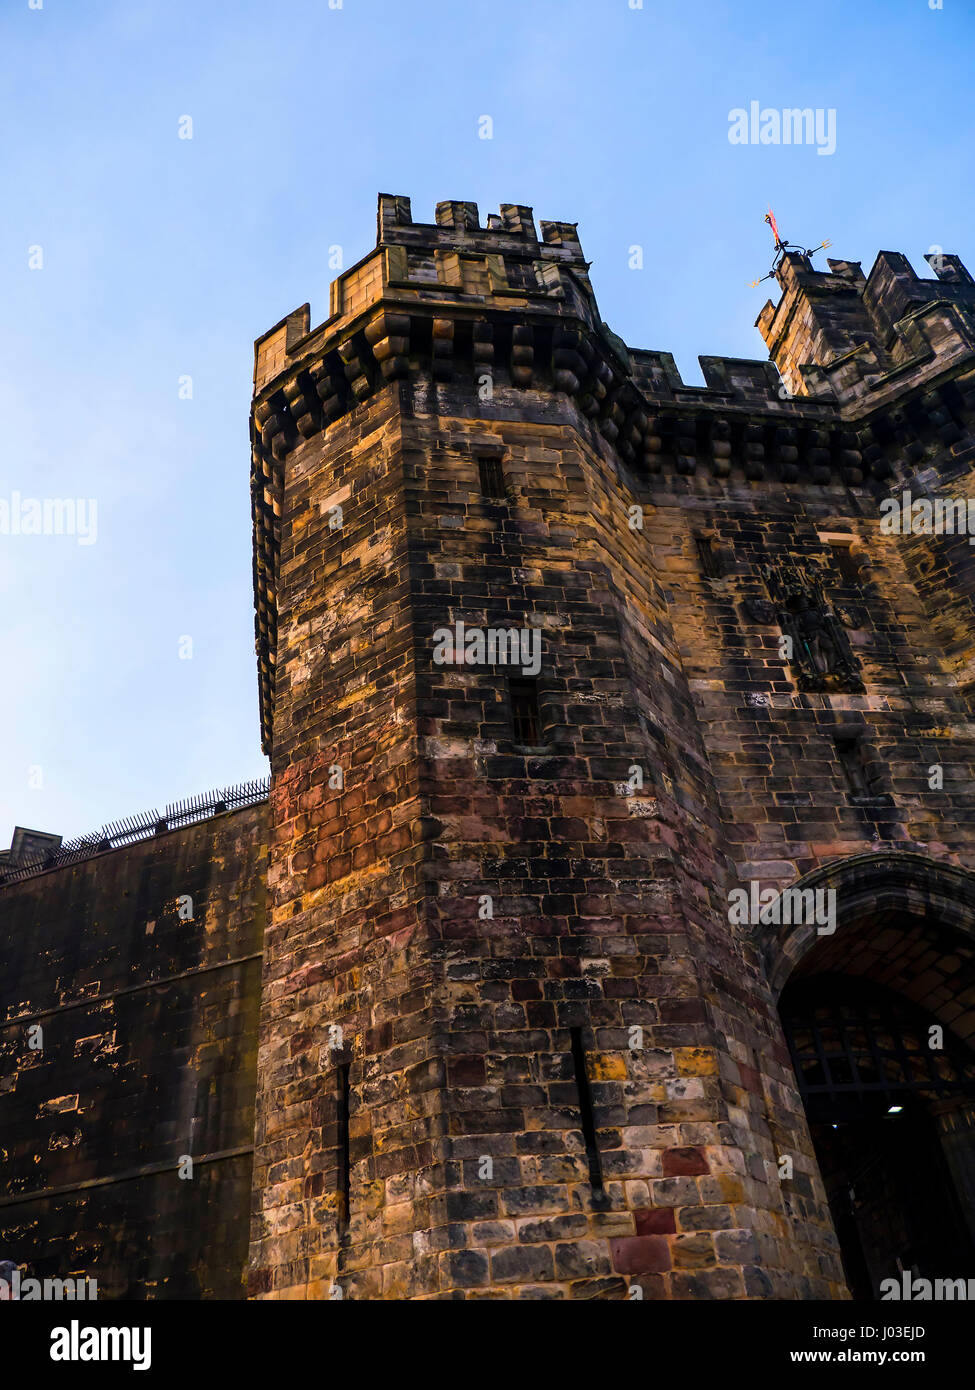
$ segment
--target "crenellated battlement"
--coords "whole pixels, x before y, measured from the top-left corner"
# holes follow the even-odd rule
[[[975,350],[975,282],[957,255],[937,252],[926,257],[935,272],[935,279],[918,276],[903,253],[880,251],[868,276],[864,276],[860,262],[829,259],[829,272],[816,271],[805,254],[787,252],[775,273],[783,292],[777,305],[769,299],[755,321],[790,392],[835,400],[841,406],[882,404],[889,387],[902,392],[907,377],[925,375],[925,369],[936,361],[938,368]]]
[[[615,374],[620,365],[651,404],[682,400],[723,409],[727,401],[779,415],[829,404],[848,417],[884,404],[891,375],[898,392],[911,372],[920,377],[934,358],[953,360],[975,351],[975,282],[956,254],[930,254],[936,278],[920,278],[901,253],[880,252],[868,277],[859,262],[831,259],[828,271],[816,271],[807,255],[789,251],[776,271],[782,294],[777,304],[769,300],[755,322],[770,348],[770,361],[701,356],[706,387],[683,384],[669,353],[628,348],[602,321],[574,223],[542,221],[540,241],[530,206],[505,204],[482,225],[476,203],[451,200],[437,203],[435,223],[413,222],[409,197],[379,195],[376,248],[332,281],[328,318],[313,331],[309,305],[301,306],[257,340],[255,347],[255,396],[260,398],[295,366],[316,355],[337,350],[343,378],[363,365],[349,399],[357,399],[369,372],[361,354],[371,356],[385,380],[432,368],[435,380],[448,381],[449,363],[497,366],[497,354],[486,345],[505,340],[520,349],[513,374],[515,385],[542,384],[545,365],[554,390],[571,390],[595,352]],[[544,324],[558,318],[567,330],[546,343]],[[582,333],[590,342],[580,353],[572,339]],[[542,354],[563,347],[559,362]],[[359,331],[364,339],[356,346],[346,341]],[[529,320],[515,328],[516,314]],[[573,371],[565,352],[575,353]]]
[[[804,253],[787,252],[777,268],[780,301],[766,304],[756,323],[769,347],[771,361],[701,356],[704,387],[684,384],[670,353],[630,348],[602,320],[574,223],[542,222],[540,241],[530,206],[506,204],[481,227],[477,204],[454,200],[438,203],[434,223],[414,223],[409,198],[381,194],[378,206],[376,247],[332,282],[329,317],[315,329],[306,303],[256,341],[252,424],[255,601],[265,748],[269,748],[275,671],[277,569],[285,460],[289,454],[394,383],[413,394],[413,410],[460,413],[485,420],[516,419],[530,401],[571,420],[593,445],[645,480],[655,476],[806,487],[879,485],[949,448],[958,453],[971,445],[975,398],[975,283],[956,255],[931,256],[937,279],[921,279],[899,253],[881,252],[867,277],[859,262],[835,259],[821,273]]]
[[[262,335],[255,344],[255,390],[258,394],[300,355],[313,353],[351,328],[381,300],[407,301],[412,305],[479,305],[508,312],[529,307],[540,312],[566,312],[579,317],[589,329],[601,326],[575,224],[541,221],[542,241],[538,239],[531,207],[503,204],[498,215],[489,215],[486,229],[480,226],[477,204],[455,201],[438,203],[435,224],[413,223],[409,198],[380,194],[376,248],[338,276],[330,286],[329,318],[311,333],[310,305],[303,305]]]
[[[509,250],[514,254],[536,254],[546,258],[573,260],[585,265],[575,223],[540,221],[541,242],[536,231],[532,207],[524,205],[500,205],[499,214],[488,214],[485,228],[481,226],[477,203],[452,200],[437,202],[434,224],[414,223],[409,197],[380,194],[377,218],[377,244],[427,245],[448,248],[460,247],[489,254]]]

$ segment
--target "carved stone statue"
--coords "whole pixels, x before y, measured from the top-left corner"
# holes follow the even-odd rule
[[[800,689],[815,691],[845,690],[856,691],[864,689],[857,664],[842,624],[813,581],[805,577],[776,575],[769,573],[767,580],[783,634],[792,640],[790,663],[795,671]]]

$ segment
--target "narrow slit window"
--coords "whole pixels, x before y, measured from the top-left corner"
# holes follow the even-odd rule
[[[696,537],[695,542],[701,569],[706,578],[721,578],[723,574],[723,568],[720,555],[713,540],[708,537]]]
[[[345,1063],[338,1066],[337,1104],[338,1116],[338,1157],[337,1190],[339,1198],[339,1210],[338,1217],[340,1229],[347,1227],[350,1214],[351,1182],[350,1117],[350,1064]]]
[[[530,679],[510,679],[509,692],[513,738],[515,743],[529,746],[538,744],[540,721],[537,683]]]
[[[506,498],[504,474],[500,457],[492,456],[478,457],[478,465],[480,485],[482,496],[488,499],[502,501]]]
[[[839,737],[834,740],[838,760],[845,777],[850,794],[858,796],[870,796],[871,790],[863,755],[862,740],[858,737]]]
[[[594,1199],[605,1199],[605,1192],[597,1134],[581,1028],[573,1026],[570,1030],[571,1047],[576,1084],[578,1093],[582,1135],[584,1140],[589,1174],[589,1179]]]

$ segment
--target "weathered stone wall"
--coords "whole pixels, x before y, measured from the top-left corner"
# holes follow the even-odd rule
[[[739,876],[783,886],[837,855],[851,855],[882,847],[925,851],[972,868],[972,778],[975,773],[975,733],[967,695],[959,689],[932,614],[937,590],[914,587],[909,560],[914,539],[882,535],[873,500],[859,490],[819,489],[815,498],[784,487],[762,514],[749,490],[733,484],[683,490],[678,482],[653,494],[649,533],[657,565],[668,575],[681,662],[691,684],[723,821]],[[747,605],[764,595],[763,572],[772,563],[817,581],[834,611],[842,614],[864,689],[802,690],[793,665],[780,654],[780,626]],[[863,740],[869,789],[861,796],[852,794],[838,758],[835,739],[858,732]],[[706,527],[732,557],[724,578],[702,575],[693,536]],[[854,579],[843,574],[831,537],[851,542],[858,571]],[[930,768],[944,767],[944,787],[930,787]]]
[[[727,858],[710,879],[715,920],[731,938],[728,890],[740,886],[782,890],[823,865],[887,848],[972,868],[975,847],[971,831],[975,738],[970,709],[908,568],[908,548],[917,540],[881,534],[874,499],[861,488],[799,488],[785,484],[759,499],[745,480],[666,476],[647,481],[622,469],[623,512],[636,501],[644,508],[643,548],[626,603],[632,613],[648,572],[664,590],[673,626],[674,666],[693,694],[694,710],[673,729],[684,804],[707,817],[708,832]],[[767,935],[752,922],[740,935],[741,958],[721,963],[720,928],[711,944],[697,943],[697,961],[710,960],[725,988],[710,992],[722,1089],[749,1160],[749,1186],[778,1188],[780,1204],[765,1198],[771,1224],[756,1217],[758,1236],[736,1237],[761,1252],[748,1291],[766,1287],[780,1297],[790,1285],[776,1272],[828,1223],[810,1142],[775,1007],[780,980],[771,989],[761,960]],[[781,629],[765,612],[750,612],[747,604],[766,600],[764,576],[771,565],[817,579],[830,605],[850,620],[850,642],[865,689],[818,692],[800,689],[794,664],[780,654]],[[870,950],[844,925],[833,955],[834,969],[888,968],[881,950],[891,953],[890,978],[910,991],[911,963],[926,982],[936,969],[929,943],[918,938],[908,952],[895,936]],[[839,760],[835,737],[855,731],[860,734],[870,782],[867,796],[852,794]],[[705,575],[695,542],[699,537],[708,537],[721,558],[722,578]],[[705,807],[702,811],[691,730],[703,743]],[[796,1175],[777,1184],[776,1163],[791,1155]],[[695,853],[706,898],[709,857]],[[932,767],[943,769],[943,785],[930,786]],[[810,1267],[795,1260],[792,1271],[810,1276]],[[853,566],[839,559],[851,544]],[[967,1032],[961,1010],[955,1020]]]
[[[630,528],[626,484],[610,449],[567,403],[560,411],[533,391],[519,393],[519,422],[460,419],[462,391],[442,387],[409,429],[419,545],[428,561],[416,596],[418,668],[428,667],[431,630],[462,617],[468,626],[536,625],[542,632],[541,747],[531,756],[512,744],[502,672],[443,668],[432,677],[424,766],[438,827],[434,857],[438,935],[450,943],[445,998],[449,1024],[437,1043],[447,1061],[449,1131],[455,1190],[446,1194],[453,1254],[442,1286],[495,1297],[625,1297],[632,1282],[648,1297],[830,1296],[842,1283],[805,1135],[806,1207],[793,1225],[777,1179],[774,1144],[763,1123],[757,1054],[767,1052],[771,1021],[757,1034],[754,1006],[741,1007],[746,967],[721,909],[722,833],[664,589],[644,532]],[[593,1200],[569,1032],[580,1028],[597,1121],[605,1201]],[[499,506],[479,496],[476,458],[500,449],[510,500]],[[495,916],[484,921],[477,910],[483,894],[492,895]],[[480,1171],[484,1155],[494,1160],[490,1180]],[[751,1125],[734,1123],[754,1105]],[[729,1041],[738,1016],[742,1042]],[[643,787],[627,785],[637,767]]]
[[[818,956],[834,969],[877,974],[971,1036],[971,952],[931,944],[930,921],[950,919],[952,894],[973,867],[972,559],[966,536],[890,535],[879,522],[886,496],[970,493],[975,405],[975,285],[952,256],[929,282],[885,252],[868,275],[847,261],[822,274],[790,252],[777,272],[783,298],[758,320],[788,390],[771,364],[704,357],[705,389],[684,386],[668,353],[630,351],[600,320],[575,228],[508,204],[481,229],[474,204],[440,203],[435,225],[412,224],[408,199],[381,196],[378,247],[335,282],[328,321],[313,331],[305,304],[256,343],[252,481],[256,620],[263,738],[274,772],[270,807],[236,812],[0,888],[5,998],[0,1134],[9,1181],[0,1200],[0,1254],[43,1274],[89,1273],[105,1296],[242,1296],[247,1190],[252,1185],[248,1291],[253,1298],[843,1298],[845,1289],[827,1204],[777,1012],[778,990],[817,935],[814,926],[768,928],[729,911],[736,889],[839,884],[841,932]],[[516,741],[509,667],[436,663],[434,634],[457,624],[541,634],[537,738]],[[503,496],[482,492],[481,466],[502,469]],[[190,1182],[176,1175],[181,1154],[196,1160]]]
[[[407,198],[380,196],[378,247],[333,285],[330,320],[313,331],[306,305],[257,342],[253,422],[256,609],[264,736],[274,765],[273,925],[265,977],[251,1287],[257,1296],[540,1297],[692,1297],[843,1296],[835,1239],[777,1013],[763,933],[729,918],[729,894],[742,883],[782,889],[818,867],[885,846],[969,864],[967,777],[973,756],[961,634],[968,597],[946,614],[911,543],[879,534],[879,502],[910,467],[968,477],[971,458],[973,289],[952,257],[936,287],[884,252],[869,277],[846,261],[821,274],[791,252],[778,269],[782,300],[759,320],[788,389],[770,365],[704,357],[705,390],[684,386],[668,353],[630,352],[599,318],[575,229],[508,204],[482,228],[473,203],[439,203],[435,225],[413,224]],[[508,670],[433,663],[434,632],[456,624],[541,631],[538,746],[514,743]],[[505,497],[481,495],[480,459],[502,466]],[[935,795],[928,772],[939,761],[951,771]],[[585,1130],[591,1098],[599,1158]]]
[[[270,873],[271,906],[262,1002],[251,1285],[253,1294],[322,1297],[345,1268],[347,1246],[354,1241],[361,1297],[395,1296],[421,1285],[438,1254],[414,1250],[411,1229],[434,1225],[427,1209],[441,1096],[434,1083],[433,981],[422,908],[428,889],[421,872],[428,827],[420,803],[410,583],[398,389],[394,384],[333,427],[326,456],[315,438],[289,457],[281,525]],[[340,1068],[352,1066],[351,1160],[355,1167],[356,1200],[349,1215],[341,1199]],[[343,526],[331,526],[335,506],[343,508]]]
[[[0,1032],[0,1136],[4,1177],[0,1206],[0,1254],[27,1265],[30,1277],[95,1277],[100,1298],[242,1298],[252,1160],[257,1018],[266,887],[267,803],[208,819],[0,888],[0,980],[3,992]],[[182,1156],[193,1158],[192,1177],[179,1178]]]

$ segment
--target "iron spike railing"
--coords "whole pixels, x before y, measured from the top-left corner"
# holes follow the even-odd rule
[[[53,849],[43,851],[16,865],[0,866],[0,888],[51,869],[83,861],[102,853],[207,819],[218,814],[256,804],[268,798],[271,780],[264,778],[241,783],[190,797],[167,805],[163,817],[155,809],[111,822],[103,826],[100,832],[93,832],[65,842]]]

